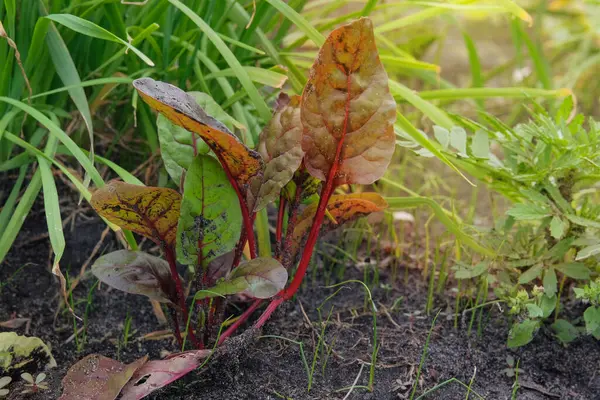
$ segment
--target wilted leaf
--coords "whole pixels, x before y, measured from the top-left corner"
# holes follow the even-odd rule
[[[146,103],[167,118],[173,123],[199,135],[213,151],[219,160],[229,172],[234,180],[242,187],[253,177],[262,173],[263,163],[258,153],[248,148],[220,122],[206,113],[196,102],[193,97],[176,87],[167,83],[156,81],[150,78],[141,78],[132,82],[135,88]]]
[[[194,298],[198,299],[237,294],[244,294],[256,298],[266,299],[272,297],[285,287],[288,277],[287,270],[282,266],[280,262],[272,258],[260,257],[243,263],[236,268],[232,270],[226,278],[207,290],[198,292]]]
[[[269,123],[260,134],[258,150],[266,163],[262,184],[258,196],[259,200],[255,206],[255,210],[259,210],[276,199],[282,189],[292,178],[301,165],[304,154],[301,143],[303,131],[300,116],[300,96],[293,96],[287,105],[276,111]]]
[[[304,131],[302,147],[305,152],[305,164],[310,174],[321,180],[333,179],[333,186],[349,183],[369,184],[381,177],[387,168],[395,149],[395,137],[393,126],[396,116],[396,104],[389,91],[387,75],[380,61],[374,37],[372,23],[369,19],[363,18],[332,31],[319,52],[318,57],[311,69],[309,79],[302,95],[301,116]]]
[[[121,392],[121,400],[138,400],[145,397],[154,391],[159,389],[178,379],[197,368],[202,364],[203,360],[209,356],[211,352],[210,350],[197,350],[174,355],[164,360],[151,360],[137,370],[133,376]]]
[[[70,368],[62,382],[63,386],[63,392],[59,400],[113,400],[118,396],[122,389],[140,367],[146,363],[148,357],[145,356],[128,365],[123,364],[117,361],[98,354],[91,354],[82,359]]]
[[[180,194],[171,189],[165,188],[140,186],[117,181],[113,181],[93,193],[90,203],[99,214],[122,228],[131,230],[152,239],[158,244],[163,244],[171,245],[175,244],[177,224],[179,217],[181,198]]]
[[[166,261],[159,258],[142,252],[125,250],[119,250],[98,258],[92,266],[92,273],[101,281],[117,289],[128,293],[144,295],[154,300],[162,302],[176,302],[177,294],[175,284],[171,274],[169,265]]]
[[[18,374],[25,372],[36,373],[48,368],[53,368],[57,366],[56,362],[47,346],[42,340],[37,337],[28,337],[19,335],[13,332],[0,332],[0,376]]]
[[[186,178],[178,228],[177,253],[178,259],[181,263],[189,265],[205,265],[217,257],[228,252],[234,248],[240,236],[242,221],[242,216],[236,193],[228,180],[226,175],[217,160],[205,155],[199,155],[193,161],[187,174]]]
[[[355,194],[333,195],[328,202],[327,209],[338,225],[334,225],[329,219],[325,219],[324,225],[327,227],[336,226],[360,217],[366,216],[374,212],[378,212],[387,208],[387,203],[378,193],[359,193]],[[301,215],[298,218],[293,234],[293,252],[295,252],[300,245],[305,234],[311,227],[317,208],[317,204],[313,203],[305,208]]]

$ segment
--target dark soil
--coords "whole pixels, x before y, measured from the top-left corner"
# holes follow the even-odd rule
[[[373,318],[365,303],[363,286],[350,282],[320,309],[324,320],[333,311],[324,332],[327,349],[316,362],[311,391],[298,345],[282,338],[302,342],[309,369],[322,327],[319,321],[318,307],[337,289],[325,289],[323,264],[318,262],[297,299],[276,312],[260,335],[275,335],[283,338],[258,337],[244,345],[229,346],[224,354],[200,370],[149,397],[153,399],[368,399],[409,399],[414,385],[418,396],[451,378],[459,380],[485,399],[511,399],[516,378],[507,376],[507,355],[519,361],[517,399],[567,399],[590,400],[600,399],[600,343],[589,338],[582,338],[566,347],[557,342],[546,328],[539,331],[533,342],[523,348],[512,350],[506,347],[507,321],[497,308],[486,309],[478,336],[476,321],[472,334],[467,336],[470,314],[459,318],[458,329],[454,328],[454,300],[450,292],[436,301],[436,310],[442,310],[433,328],[425,361],[419,375],[419,365],[433,317],[423,315],[428,291],[426,284],[416,271],[409,271],[408,280],[391,285],[387,270],[380,271],[380,282],[388,284],[372,288],[377,309],[377,343],[380,347],[375,365],[373,392],[368,391],[371,355],[373,350]],[[6,285],[0,289],[0,322],[16,317],[32,318],[28,335],[41,337],[50,347],[59,367],[47,372],[50,390],[28,398],[18,394],[22,389],[22,383],[12,384],[10,399],[56,399],[61,393],[60,382],[71,365],[89,353],[99,353],[128,363],[146,354],[158,359],[164,351],[175,352],[177,346],[170,340],[141,340],[142,335],[167,328],[159,325],[150,304],[144,297],[125,294],[103,286],[92,293],[93,302],[88,314],[86,342],[78,353],[75,340],[67,341],[74,331],[72,318],[68,312],[59,309],[58,284],[48,268],[49,242],[42,235],[45,231],[43,204],[38,200],[8,258],[0,268],[0,282]],[[67,251],[60,264],[75,277],[98,242],[106,226],[88,210],[76,216],[74,228],[66,227]],[[454,380],[427,395],[427,399],[466,399],[466,389]],[[96,280],[89,275],[74,291],[77,315],[84,315],[88,293]],[[125,348],[117,344],[123,333],[123,325],[129,315],[134,335]],[[114,236],[110,232],[99,249],[100,254],[119,248]],[[357,266],[347,266],[344,279],[362,279],[363,271]],[[359,386],[347,395],[354,382]],[[64,198],[74,197],[65,189]],[[26,331],[23,327],[16,330],[20,335]],[[471,392],[469,399],[481,398]],[[63,218],[70,212],[67,205]]]

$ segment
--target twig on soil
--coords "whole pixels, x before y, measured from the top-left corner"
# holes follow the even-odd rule
[[[361,366],[359,372],[350,388],[350,389],[343,399],[344,400],[346,400],[350,395],[356,386],[356,385],[362,374],[363,369],[365,364],[361,364]]]

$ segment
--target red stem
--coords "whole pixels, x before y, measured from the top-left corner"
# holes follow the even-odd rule
[[[262,299],[257,299],[252,304],[232,325],[228,327],[228,329],[219,337],[218,345],[220,345],[230,336],[231,336],[240,325],[245,322],[262,302]]]
[[[183,313],[184,321],[187,322],[189,316],[187,306],[186,306],[184,293],[181,281],[178,274],[176,264],[175,258],[172,247],[168,246],[164,246],[164,250],[166,258],[169,264],[171,270],[171,274],[175,282],[177,294],[177,301]],[[204,347],[203,343],[199,342],[195,336],[191,328],[188,332],[190,339],[195,346],[199,349],[203,349]],[[178,330],[180,326],[176,325],[176,329]]]
[[[347,79],[347,98],[345,106],[345,113],[341,137],[337,145],[336,152],[324,186],[322,189],[318,206],[308,238],[304,248],[303,254],[291,284],[285,289],[279,292],[256,323],[254,328],[260,328],[268,319],[275,310],[283,301],[291,299],[300,287],[311,259],[313,250],[317,240],[327,207],[328,202],[335,187],[334,182],[335,182],[338,169],[341,164],[341,157],[345,136],[348,131],[348,127],[350,108],[350,102],[352,93],[350,76],[348,74]]]

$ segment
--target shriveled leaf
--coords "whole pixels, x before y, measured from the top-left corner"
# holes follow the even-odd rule
[[[179,217],[181,198],[180,194],[171,189],[165,188],[140,186],[117,181],[113,181],[93,193],[90,203],[99,214],[122,228],[131,230],[147,237],[159,244],[174,245],[176,238],[177,224]]]
[[[139,251],[119,250],[98,258],[92,266],[92,272],[98,279],[112,287],[128,293],[144,295],[159,302],[175,302],[177,294],[175,285],[168,262],[159,258]]]
[[[326,228],[334,227],[363,216],[366,216],[374,212],[378,212],[387,208],[387,203],[378,193],[359,193],[355,194],[332,195],[326,208],[337,224],[333,224],[331,220],[326,219],[324,224]],[[304,209],[302,213],[299,217],[293,233],[293,252],[295,252],[301,244],[303,238],[310,228],[317,209],[317,204],[313,203]]]
[[[243,263],[230,272],[228,276],[209,289],[198,292],[194,298],[198,299],[237,294],[244,294],[256,298],[266,299],[272,297],[285,287],[288,277],[287,270],[282,266],[280,262],[272,258],[259,257]]]
[[[300,167],[304,154],[301,143],[303,130],[300,118],[300,96],[293,96],[287,105],[276,111],[270,122],[260,134],[258,150],[266,163],[263,180],[258,196],[259,200],[255,206],[255,211],[263,208],[269,203],[275,200],[284,186],[291,181],[294,174]]]
[[[211,350],[196,350],[183,353],[177,354],[163,360],[152,360],[146,363],[135,372],[133,376],[121,391],[121,400],[138,400],[178,379],[197,368],[201,365],[204,360],[211,354]]]
[[[126,365],[117,361],[98,354],[92,354],[87,356],[75,364],[70,368],[62,382],[63,386],[63,392],[59,400],[114,400],[134,374],[139,369],[147,362],[148,356],[143,357],[130,364]]]
[[[132,82],[135,88],[146,103],[167,118],[173,123],[199,135],[213,151],[221,163],[229,172],[234,180],[242,187],[253,177],[260,174],[263,168],[263,163],[259,153],[249,149],[223,124],[207,114],[196,102],[193,97],[176,87],[167,83],[156,81],[150,78],[141,78]]]
[[[374,37],[372,23],[369,19],[362,18],[332,31],[322,47],[312,68],[302,97],[301,116],[304,132],[302,147],[305,152],[305,164],[310,174],[321,180],[333,180],[333,186],[349,183],[356,184],[370,184],[382,176],[390,162],[395,146],[395,137],[393,126],[396,116],[396,104],[389,91],[387,75],[380,61]]]
[[[217,160],[209,156],[199,155],[193,161],[187,174],[185,184],[180,216],[177,233],[177,254],[179,262],[189,265],[206,265],[215,258],[232,250],[241,236],[242,216],[236,193],[228,180],[224,171]]]
[[[57,366],[56,362],[51,353],[49,348],[42,340],[37,337],[28,337],[19,335],[13,332],[0,332],[0,376],[9,375],[16,375],[24,372],[35,373],[48,368],[53,368]]]

